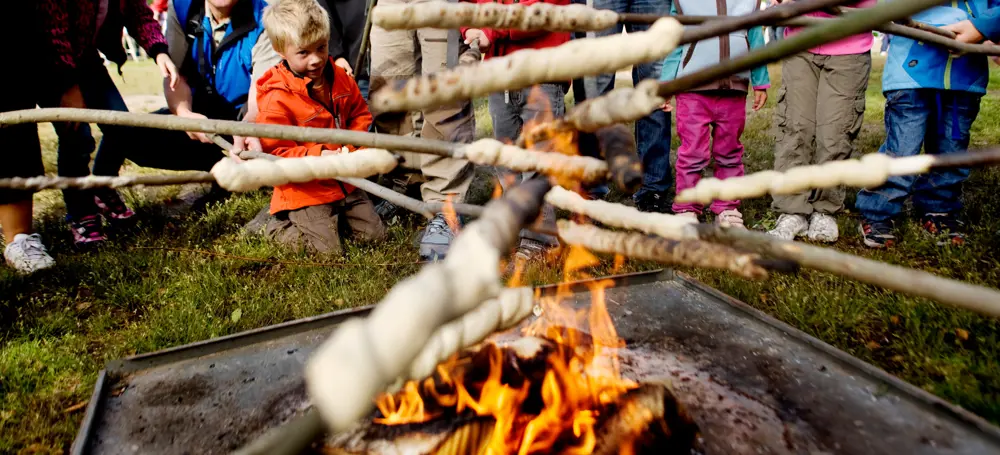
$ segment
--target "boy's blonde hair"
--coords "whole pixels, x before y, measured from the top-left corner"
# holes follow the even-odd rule
[[[265,9],[263,17],[263,24],[275,50],[280,53],[285,52],[286,45],[303,46],[322,41],[328,41],[330,36],[330,20],[328,14],[316,0],[271,0],[269,5]]]

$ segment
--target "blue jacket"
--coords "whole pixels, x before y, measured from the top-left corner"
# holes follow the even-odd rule
[[[181,68],[193,91],[194,102],[221,116],[238,118],[245,107],[252,82],[253,60],[253,49],[264,30],[262,16],[266,4],[265,0],[240,0],[235,6],[224,38],[215,47],[210,19],[206,12],[204,0],[174,0],[174,9],[187,37],[188,48],[185,61]]]
[[[974,26],[989,40],[995,42],[1000,42],[1000,8],[995,7],[985,11],[975,18],[971,20]]]
[[[957,57],[944,48],[893,35],[883,75],[883,91],[910,89],[932,89],[965,91],[985,94],[989,79],[989,70],[987,57],[982,55],[968,55]],[[913,20],[936,26],[948,25],[970,19],[976,24],[985,22],[989,25],[988,32],[996,34],[998,25],[996,20],[988,20],[990,12],[997,14],[996,8],[1000,7],[1000,0],[952,0],[951,6],[937,6],[913,16]]]

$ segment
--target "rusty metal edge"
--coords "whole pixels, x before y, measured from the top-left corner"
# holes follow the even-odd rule
[[[70,455],[83,455],[86,451],[92,431],[95,425],[95,419],[103,403],[103,398],[108,387],[107,370],[103,369],[99,372],[94,389],[84,415],[82,424],[71,446],[70,451]]]
[[[895,388],[901,395],[910,397],[936,414],[943,414],[963,424],[971,426],[981,433],[990,437],[995,443],[1000,444],[1000,429],[983,418],[963,408],[938,397],[875,366],[859,359],[779,320],[682,272],[674,272],[675,279],[696,290],[710,295],[757,320],[778,330],[787,336],[805,344],[847,367],[854,369],[887,387]]]

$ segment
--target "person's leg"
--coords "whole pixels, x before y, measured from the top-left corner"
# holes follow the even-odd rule
[[[677,108],[677,132],[681,142],[677,155],[676,167],[677,181],[677,192],[693,187],[700,181],[703,171],[709,164],[711,157],[711,150],[710,145],[712,121],[712,98],[695,92],[679,93],[676,98]],[[703,205],[696,203],[682,203],[674,202],[672,208],[675,213],[702,213]]]
[[[853,55],[831,56],[825,61],[819,81],[819,87],[817,92],[816,127],[816,152],[813,164],[817,164],[848,159],[853,155],[855,142],[862,127],[871,62],[871,53]],[[817,212],[832,214],[840,211],[843,207],[846,192],[842,186],[814,191],[813,207]]]
[[[366,193],[359,189],[355,189],[343,202],[342,214],[341,218],[346,224],[353,236],[360,240],[367,241],[373,241],[380,240],[386,237],[386,229],[381,219],[375,211],[375,207]]]
[[[468,160],[440,157],[432,157],[422,161],[421,169],[428,182],[421,186],[421,194],[425,202],[444,202],[450,197],[453,202],[462,202],[474,176],[474,167]],[[424,121],[421,133],[421,138],[441,140],[459,143],[472,143],[475,133],[474,113],[471,102],[462,101],[449,105],[441,106],[424,112]],[[448,31],[439,29],[422,29],[417,31],[421,61],[421,74],[430,74],[444,70],[447,66],[447,41]]]
[[[723,180],[746,175],[743,161],[744,149],[741,138],[745,128],[746,118],[746,93],[740,93],[729,96],[720,96],[715,98],[714,115],[715,127],[713,131],[713,137],[712,156],[714,160],[714,177]],[[711,206],[711,211],[717,215],[729,210],[737,210],[740,205],[740,200],[714,201]]]
[[[555,118],[559,118],[565,115],[566,110],[563,86],[558,84],[542,84],[533,88],[521,90],[522,106],[519,119],[524,123],[538,121],[545,116],[551,115]],[[543,234],[528,230],[522,230],[520,234],[521,238],[521,250],[529,249],[537,245],[547,248],[559,246],[559,239],[552,235]],[[551,231],[557,230],[555,209],[548,204],[544,204],[535,226]],[[526,173],[523,177],[524,181],[533,178],[545,178],[534,173]],[[522,251],[522,256],[532,259],[538,251]]]
[[[616,73],[598,75],[594,78],[595,82],[595,93],[587,95],[596,96],[602,95],[612,90],[615,85]],[[629,0],[594,0],[593,5],[595,9],[610,10],[619,13],[628,13]],[[606,30],[596,32],[594,36],[599,37],[611,36],[621,34],[623,30],[623,24],[619,24]]]
[[[371,92],[375,92],[388,85],[403,81],[418,74],[419,57],[417,53],[416,31],[410,30],[387,30],[377,25],[373,25],[370,36],[370,71],[369,87]],[[389,134],[400,134],[400,130],[404,129],[403,124],[408,118],[407,113],[380,113],[374,117],[374,126],[377,132]],[[405,4],[401,0],[378,0],[381,5],[398,5]]]
[[[670,162],[670,148],[671,144],[670,131],[670,115],[658,109],[635,122],[635,132],[637,151],[643,164],[644,174],[642,187],[634,194],[635,200],[641,200],[646,193],[657,193],[664,199],[663,205],[666,206],[667,194],[673,185]],[[631,0],[627,12],[641,14],[666,15],[670,13],[670,0]],[[633,86],[646,79],[659,79],[662,60],[653,61],[633,66],[632,73]],[[648,31],[649,25],[639,24],[631,24],[626,27],[628,33]]]
[[[936,170],[918,177],[913,185],[913,202],[915,211],[921,216],[924,227],[931,233],[938,234],[948,231],[951,243],[960,243],[964,241],[963,227],[960,217],[963,208],[962,197],[962,186],[972,172],[969,168],[953,168]],[[939,126],[933,139],[929,136],[925,148],[928,154],[948,154],[965,152],[969,148],[971,127],[980,112],[981,94],[956,91],[935,91],[940,101],[940,116],[935,123]]]
[[[339,214],[342,207],[341,203],[333,203],[314,206],[310,206],[280,214],[270,221],[265,229],[266,235],[281,243],[296,249],[303,249],[322,254],[340,254],[342,250],[339,228]]]
[[[782,65],[782,84],[778,95],[776,115],[778,130],[775,149],[774,167],[775,171],[785,171],[794,167],[813,164],[813,158],[815,150],[814,142],[816,129],[817,93],[819,77],[819,68],[815,61],[816,56],[809,53],[801,53],[785,60]],[[774,195],[771,209],[782,214],[810,215],[813,211],[809,192],[792,195]]]
[[[898,90],[887,92],[884,118],[886,138],[878,152],[893,157],[902,157],[920,155],[926,135],[934,129],[935,106],[933,97],[929,98],[927,92],[922,90]],[[867,245],[874,247],[883,247],[895,240],[892,234],[892,220],[903,212],[906,198],[910,195],[916,176],[893,176],[876,188],[862,189],[857,195],[855,206],[862,218],[862,234]]]
[[[520,92],[515,90],[513,100],[510,93],[501,92],[493,93],[488,96],[488,108],[493,125],[494,138],[501,142],[510,143],[514,142],[521,133],[523,125],[522,119],[520,115]]]

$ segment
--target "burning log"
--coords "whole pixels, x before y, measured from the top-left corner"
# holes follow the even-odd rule
[[[581,453],[610,454],[628,448],[634,453],[689,454],[699,431],[685,410],[664,385],[655,384],[609,383],[599,387],[604,393],[592,394],[593,379],[579,369],[596,341],[573,329],[549,327],[550,338],[526,337],[505,345],[490,342],[469,350],[441,365],[433,376],[419,382],[409,382],[401,393],[379,397],[379,412],[355,430],[333,438],[326,449],[341,453],[469,454],[474,453]]]
[[[307,388],[315,406],[333,432],[345,431],[370,411],[372,398],[407,370],[433,335],[440,327],[474,309],[484,301],[497,296],[500,291],[499,261],[501,253],[509,250],[514,244],[522,227],[538,216],[544,194],[551,187],[546,180],[533,180],[518,186],[501,199],[490,203],[480,219],[466,227],[455,240],[446,261],[426,266],[416,275],[397,284],[367,318],[345,322],[330,339],[315,352],[306,367]]]
[[[560,219],[558,225],[560,238],[568,244],[581,246],[593,252],[612,254],[621,254],[630,258],[650,260],[669,265],[689,266],[702,268],[726,270],[744,278],[758,280],[768,278],[768,272],[765,266],[770,264],[757,254],[740,252],[730,247],[698,240],[674,240],[634,233],[608,231],[589,225],[583,225]]]
[[[482,63],[409,79],[402,88],[384,88],[371,96],[372,111],[393,112],[418,110],[506,90],[515,90],[550,81],[567,80],[613,72],[630,65],[663,59],[677,46],[683,27],[673,19],[665,18],[652,25],[648,31],[586,40],[574,40],[560,46],[536,50],[524,50],[499,58],[490,59]]]
[[[637,154],[637,148],[634,135],[628,128],[622,125],[616,125],[602,128],[593,133],[582,132],[579,136],[579,146],[581,154],[595,156],[603,156],[609,169],[608,178],[616,187],[624,192],[631,194],[642,184],[643,175],[642,164]]]

